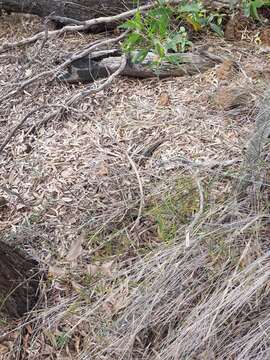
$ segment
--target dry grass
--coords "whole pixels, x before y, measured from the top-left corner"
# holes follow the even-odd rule
[[[267,85],[269,59],[258,52],[257,46],[250,42],[227,44],[222,40],[208,38],[209,46],[214,40],[216,52],[231,56],[240,65],[240,69],[217,67],[197,76],[162,80],[155,79],[144,81],[121,79],[113,86],[69,109],[61,120],[55,119],[28,137],[26,132],[49,112],[52,105],[63,105],[75,89],[55,82],[45,82],[30,86],[22,94],[0,105],[0,143],[22,117],[36,106],[47,105],[46,109],[36,112],[17,134],[0,158],[0,182],[23,198],[24,204],[12,193],[1,193],[8,201],[8,208],[1,212],[0,232],[2,237],[15,242],[39,259],[41,266],[48,271],[48,277],[41,283],[41,303],[19,324],[2,325],[1,333],[9,333],[3,342],[3,359],[163,359],[267,359],[269,355],[269,204],[269,161],[263,156],[269,146],[266,142],[255,163],[264,168],[263,178],[255,171],[248,187],[238,180],[246,177],[247,167],[243,155],[243,149],[253,132],[256,114],[262,110],[268,120],[269,108],[261,108],[261,97]],[[50,42],[39,52],[39,44],[0,57],[0,97],[12,88],[15,82],[44,70],[52,69],[57,61],[67,53],[92,41],[91,35],[73,35]],[[0,25],[5,37],[11,40],[39,28],[38,20],[29,19],[22,21],[13,16],[3,18]],[[220,96],[221,87],[228,89],[242,87],[250,90],[250,103],[230,109],[230,100]],[[145,149],[160,139],[165,140],[151,157],[144,162],[139,161]],[[190,230],[191,247],[186,248],[186,228]],[[17,28],[17,34],[5,30]],[[212,167],[213,160],[222,165]],[[241,159],[237,162],[226,163],[232,159]],[[195,214],[199,215],[190,229]]]

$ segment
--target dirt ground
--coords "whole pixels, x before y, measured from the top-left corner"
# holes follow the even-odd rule
[[[83,89],[85,85],[66,85],[46,78],[26,88],[16,96],[0,103],[0,144],[31,109],[44,106],[30,117],[12,139],[0,157],[0,193],[0,197],[5,199],[6,203],[0,210],[0,238],[17,243],[38,260],[44,269],[49,269],[50,281],[43,285],[43,290],[49,305],[54,305],[60,300],[69,302],[85,284],[81,280],[81,274],[101,265],[106,277],[112,271],[112,262],[130,261],[141,254],[141,250],[157,248],[162,241],[155,230],[155,224],[141,214],[141,206],[145,206],[184,172],[183,161],[224,163],[231,160],[228,171],[238,168],[241,164],[247,141],[253,132],[257,107],[270,81],[270,61],[269,54],[258,40],[258,29],[250,32],[243,32],[241,40],[231,42],[209,35],[195,43],[195,47],[205,46],[208,50],[225,58],[224,62],[200,74],[176,78],[139,80],[119,77],[110,87],[68,109],[62,119],[53,119],[32,134],[28,135],[29,130],[57,105],[64,105],[74,91]],[[18,83],[42,71],[51,69],[68,54],[93,41],[95,37],[90,34],[70,34],[47,42],[40,51],[40,42],[27,47],[0,54],[0,99]],[[12,15],[1,17],[0,30],[0,42],[14,41],[39,31],[42,25],[38,18]],[[27,350],[27,338],[24,336],[24,352],[32,359],[37,358],[37,352],[42,348],[44,359],[54,358],[47,355],[53,348],[62,349],[58,359],[72,358],[72,352],[78,351],[79,337],[78,333],[73,348],[68,350],[61,336],[64,330],[58,330],[51,337],[46,333],[47,347],[35,344],[37,350]],[[130,241],[128,249],[125,245],[105,251],[102,246],[107,236],[123,230]],[[139,161],[144,151],[157,142],[160,146],[144,162]],[[0,353],[8,353],[13,340],[3,343]],[[68,273],[69,281],[59,281],[58,277]],[[140,216],[141,220],[135,231],[132,225]],[[70,265],[76,263],[74,274],[70,275]]]

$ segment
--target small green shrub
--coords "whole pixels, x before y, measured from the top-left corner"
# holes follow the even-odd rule
[[[69,334],[65,333],[62,333],[56,336],[56,345],[57,349],[60,349],[66,346],[70,342],[70,338],[71,339]]]
[[[3,326],[7,326],[8,325],[8,321],[6,317],[2,314],[0,312],[0,327]]]
[[[243,0],[242,6],[243,6],[244,15],[247,17],[251,17],[256,20],[261,20],[259,15],[258,10],[259,9],[263,7],[270,7],[270,0]]]
[[[94,252],[92,257],[94,261],[104,261],[114,256],[120,256],[124,254],[129,248],[131,244],[131,240],[124,234],[123,234],[121,230],[108,231],[107,229],[104,229],[98,233],[89,233],[87,237],[88,239],[89,245]]]
[[[199,197],[197,188],[192,177],[186,176],[178,180],[173,188],[165,195],[163,200],[158,202],[148,210],[149,215],[154,219],[157,225],[157,230],[159,238],[166,243],[171,243],[175,238],[179,230],[184,225],[191,221],[193,216],[199,210]]]
[[[128,54],[133,54],[132,59],[133,63],[139,63],[143,61],[150,51],[156,55],[153,65],[158,66],[163,61],[167,61],[171,63],[175,63],[179,62],[179,57],[173,56],[174,53],[187,51],[192,43],[189,39],[188,35],[187,26],[191,27],[195,31],[199,31],[206,27],[210,27],[214,31],[222,36],[223,32],[221,26],[223,15],[216,13],[209,14],[203,6],[201,2],[197,0],[191,1],[183,1],[177,6],[170,6],[163,0],[159,0],[157,7],[149,11],[144,15],[138,10],[133,18],[128,20],[120,27],[131,31],[124,42],[122,47],[124,52]]]
[[[132,63],[141,63],[151,51],[155,55],[155,59],[150,65],[156,67],[165,61],[175,64],[180,62],[179,56],[174,55],[173,53],[186,52],[192,44],[189,38],[188,28],[192,28],[195,31],[200,31],[205,28],[209,28],[220,36],[223,36],[222,23],[225,15],[218,12],[210,12],[204,7],[202,2],[198,0],[183,0],[177,5],[170,5],[164,0],[158,0],[155,8],[143,14],[138,10],[133,18],[128,20],[119,27],[130,31],[122,46],[124,52],[131,56]],[[270,0],[242,0],[242,7],[245,17],[251,17],[256,20],[261,20],[257,9],[264,7],[270,7]]]

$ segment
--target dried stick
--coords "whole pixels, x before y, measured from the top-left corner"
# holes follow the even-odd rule
[[[190,234],[193,230],[196,224],[197,224],[203,213],[204,207],[204,200],[203,191],[202,187],[201,182],[197,175],[196,174],[195,178],[199,194],[199,209],[195,216],[193,220],[189,225],[186,230],[186,235],[185,239],[186,243],[186,247],[189,247],[190,245]]]
[[[23,117],[22,119],[9,134],[6,139],[0,147],[0,154],[2,153],[5,148],[9,143],[16,133],[20,128],[27,120],[32,114],[43,109],[47,106],[57,106],[55,105],[42,105],[32,110]],[[10,195],[16,196],[20,203],[21,203],[26,206],[29,206],[23,199],[20,195],[20,194],[14,191],[9,189],[4,185],[0,185],[0,189]]]
[[[14,136],[18,130],[26,121],[31,115],[37,111],[38,111],[44,108],[46,106],[44,105],[42,106],[41,106],[32,110],[23,117],[23,118],[15,127],[7,137],[6,139],[0,147],[0,154],[2,153],[4,149],[8,144],[10,141]]]
[[[25,206],[29,206],[24,200],[19,193],[13,190],[8,189],[7,186],[3,185],[0,185],[0,189],[7,194],[13,196],[17,197],[19,203],[23,204]]]
[[[123,54],[121,63],[118,69],[113,73],[99,86],[95,88],[92,88],[81,91],[72,96],[66,103],[62,105],[60,110],[57,110],[49,114],[44,119],[39,122],[39,124],[33,126],[28,133],[28,134],[32,134],[34,132],[42,126],[47,124],[51,119],[58,116],[62,116],[64,112],[68,109],[68,107],[76,102],[89,95],[95,94],[101,91],[111,84],[116,77],[121,74],[121,73],[124,69],[126,67],[127,59],[125,55],[124,56]]]
[[[90,46],[83,50],[76,53],[64,62],[52,70],[45,71],[41,73],[40,73],[35,76],[20,83],[17,88],[11,91],[6,93],[6,95],[2,96],[0,99],[0,104],[4,101],[13,96],[17,94],[26,87],[30,85],[36,81],[47,76],[49,76],[55,73],[54,79],[56,77],[58,72],[63,69],[70,64],[75,60],[79,59],[87,55],[97,48],[101,46],[107,45],[112,43],[117,42],[124,38],[128,32],[128,31],[124,32],[124,33],[117,37],[112,39],[108,39],[101,41],[95,42]]]
[[[115,22],[126,19],[126,18],[130,17],[135,14],[138,10],[141,11],[145,11],[150,9],[156,6],[156,3],[150,3],[152,4],[145,5],[132,10],[127,11],[113,16],[105,17],[101,17],[85,21],[80,25],[68,25],[58,30],[49,31],[45,35],[43,31],[38,33],[31,37],[29,37],[20,41],[12,43],[6,43],[0,46],[0,53],[19,47],[36,42],[37,40],[42,39],[46,36],[48,38],[53,38],[59,35],[61,35],[69,32],[73,32],[84,31],[89,29],[93,26],[100,24],[106,24]]]
[[[139,223],[144,205],[144,194],[142,182],[139,174],[135,163],[128,154],[126,154],[129,162],[136,175],[138,181],[140,193],[140,204],[137,217],[136,220],[131,229],[131,232]]]

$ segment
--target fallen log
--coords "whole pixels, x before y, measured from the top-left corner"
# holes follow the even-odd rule
[[[0,53],[35,42],[40,39],[49,39],[63,34],[68,32],[89,31],[96,32],[103,31],[107,29],[113,29],[118,24],[133,16],[139,8],[143,13],[156,6],[156,2],[144,0],[137,2],[137,8],[134,4],[131,10],[122,12],[109,16],[104,16],[105,12],[102,12],[102,16],[97,17],[98,13],[93,7],[82,7],[82,1],[90,2],[94,4],[99,3],[104,5],[108,0],[77,0],[78,10],[78,16],[71,13],[72,18],[64,16],[66,8],[62,4],[63,0],[59,0],[56,4],[55,0],[50,0],[49,4],[59,5],[55,9],[52,5],[52,12],[48,15],[48,19],[60,21],[64,26],[57,30],[42,31],[32,36],[13,43],[4,43],[0,48]],[[5,0],[0,3],[0,16],[3,9],[7,11],[14,11],[26,13],[45,15],[47,14],[46,7],[37,5],[42,5],[44,0],[37,0],[31,7],[28,0],[24,1],[22,6],[20,1],[16,0]],[[204,0],[206,6],[215,9],[219,9],[222,7],[228,7],[228,3],[232,4],[231,0],[225,0],[209,2],[208,0]],[[181,0],[166,0],[167,3],[177,4],[181,2]],[[240,1],[238,0],[234,0],[233,3],[237,6]],[[110,3],[120,2],[120,0],[114,0]],[[112,9],[111,7],[106,8],[110,13]],[[82,11],[83,15],[83,20],[79,15]],[[128,3],[124,2],[127,9]],[[79,18],[79,20],[75,19],[74,16]],[[141,3],[146,3],[146,5],[141,5]],[[124,1],[121,0],[122,5]],[[38,9],[42,7],[42,10]]]
[[[38,0],[34,1],[30,0],[2,0],[0,3],[0,9],[10,12],[33,14],[42,17],[50,16],[51,19],[54,19],[65,24],[70,23],[74,20],[83,21],[103,16],[109,16],[118,14],[127,10],[132,9],[137,7],[137,1],[131,0],[75,0],[68,2],[65,0]],[[149,1],[146,0],[140,0],[138,4],[143,5]]]
[[[203,72],[219,63],[225,59],[205,51],[200,52],[202,53],[183,53],[173,54],[174,58],[178,58],[178,64],[172,64],[166,61],[155,68],[153,66],[155,56],[152,52],[149,53],[142,63],[133,63],[130,59],[121,73],[121,75],[135,78],[146,78],[157,77],[161,78],[172,77],[177,77],[187,75],[192,75],[201,72]],[[119,67],[121,62],[121,55],[120,50],[114,49],[107,51],[98,51],[91,54],[75,60],[69,65],[67,72],[58,75],[58,79],[70,83],[90,83],[102,78],[105,78],[116,71]]]
[[[39,281],[38,270],[38,263],[22,251],[15,247],[11,246],[0,240],[0,317],[9,318],[16,318],[20,317],[33,308],[37,300],[38,293],[37,293]]]
[[[141,0],[137,1],[131,0],[75,0],[68,2],[65,0],[23,0],[25,1],[17,0],[2,0],[0,3],[0,9],[10,12],[25,13],[36,15],[43,17],[51,16],[49,17],[63,24],[79,24],[73,21],[83,21],[103,16],[110,16],[118,14],[129,9],[132,9],[151,2],[147,0]],[[241,2],[240,0],[219,0],[215,1],[203,0],[203,3],[208,7],[213,9],[228,8],[232,6],[235,6]],[[173,3],[180,3],[180,0],[167,1]]]

